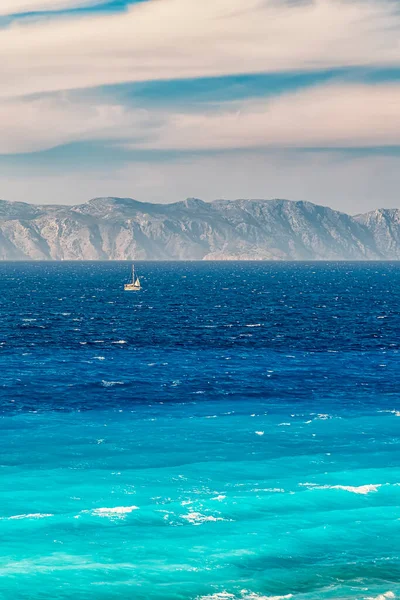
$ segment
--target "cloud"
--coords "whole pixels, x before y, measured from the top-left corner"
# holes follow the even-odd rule
[[[400,65],[400,16],[397,2],[390,0],[317,0],[297,3],[272,0],[151,0],[131,6],[126,12],[104,15],[95,13],[48,21],[15,22],[0,32],[0,55],[5,58],[0,63],[1,97],[7,97],[127,82],[214,76],[243,73],[272,72],[292,70],[314,70],[339,66]],[[51,0],[42,0],[43,6]]]
[[[400,84],[375,85],[341,85],[321,86],[279,96],[269,100],[248,101],[223,105],[213,112],[172,115],[161,129],[157,140],[152,139],[143,146],[161,149],[211,149],[273,147],[365,147],[396,145],[400,144]]]
[[[103,4],[108,0],[1,0],[0,9],[0,16],[13,15],[27,13],[51,11],[56,11],[88,7]]]
[[[11,154],[36,152],[77,141],[125,139],[133,142],[145,134],[148,140],[151,135],[152,130],[157,124],[157,115],[152,116],[144,109],[130,109],[118,103],[105,103],[100,100],[96,101],[80,100],[71,100],[67,94],[60,94],[55,97],[50,97],[10,100],[0,101],[0,125],[2,132],[0,139],[0,154]]]
[[[165,150],[217,150],[265,147],[297,147],[301,148],[324,147],[369,147],[398,145],[400,140],[400,83],[374,85],[331,84],[316,86],[266,99],[223,103],[216,107],[199,105],[197,111],[189,112],[176,111],[173,106],[143,109],[101,99],[71,96],[65,92],[52,97],[0,101],[0,154],[35,152],[70,143],[95,140],[117,142],[128,149]]]

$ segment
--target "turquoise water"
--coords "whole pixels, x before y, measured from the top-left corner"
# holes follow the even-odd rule
[[[120,288],[130,272],[125,264],[6,264],[1,265],[0,328],[1,487],[0,494],[0,599],[163,599],[258,600],[267,598],[320,599],[388,599],[400,596],[400,475],[399,430],[400,264],[170,264],[139,264],[144,292],[125,295]]]

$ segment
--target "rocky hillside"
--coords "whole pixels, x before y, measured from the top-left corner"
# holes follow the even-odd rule
[[[263,260],[379,260],[400,258],[400,209],[379,210],[355,217],[307,202],[293,202],[285,200],[219,200],[209,204],[194,198],[172,204],[148,204],[125,198],[98,198],[78,206],[38,205],[0,201],[0,260],[120,260],[143,259],[159,260],[202,259],[217,260],[240,259]]]

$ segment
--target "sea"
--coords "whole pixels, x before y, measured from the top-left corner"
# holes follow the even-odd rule
[[[0,600],[388,600],[400,597],[400,263],[198,262],[143,262],[135,264],[142,283],[142,292],[124,292],[123,285],[129,278],[131,265],[125,262],[2,262],[0,270]]]

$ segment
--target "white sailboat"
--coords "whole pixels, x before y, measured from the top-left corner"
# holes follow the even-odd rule
[[[135,269],[133,264],[132,266],[132,280],[130,283],[126,283],[124,286],[124,290],[127,291],[140,291],[141,289],[141,285],[139,277],[135,274]]]

